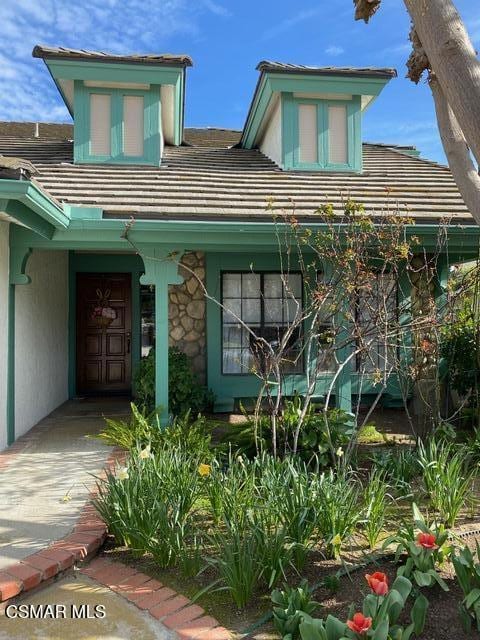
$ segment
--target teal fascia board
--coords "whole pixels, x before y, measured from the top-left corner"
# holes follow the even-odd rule
[[[61,206],[53,201],[40,189],[33,182],[26,180],[0,180],[0,199],[9,201],[6,207],[7,213],[19,221],[46,237],[51,237],[56,229],[67,229],[70,219]],[[33,229],[32,225],[37,228]]]
[[[147,84],[167,84],[176,85],[178,78],[184,74],[184,67],[167,67],[163,65],[141,65],[117,63],[91,62],[67,60],[45,60],[46,64],[55,80],[80,80],[114,82],[124,83],[129,82]]]
[[[80,206],[75,206],[66,204],[64,205],[65,211],[69,216],[73,220],[101,220],[103,215],[103,208]]]
[[[281,234],[285,233],[284,225],[267,222],[209,222],[161,220],[156,221],[136,220],[129,236],[134,245],[145,245],[149,244],[161,247],[180,247],[186,250],[202,250],[214,252],[230,251],[235,252],[268,251],[278,250],[278,237],[275,229]],[[68,229],[56,230],[53,240],[49,242],[21,227],[15,228],[15,242],[21,245],[36,248],[43,248],[131,251],[136,250],[123,236],[128,220],[118,220],[72,219]],[[480,227],[476,225],[457,225],[451,224],[447,230],[449,254],[470,259],[477,255],[480,237]],[[417,224],[409,226],[406,233],[410,236],[417,236],[421,242],[421,246],[433,250],[438,244],[438,224]],[[305,226],[314,231],[320,231],[327,228],[325,225],[310,223]]]
[[[364,96],[365,95],[377,97],[389,79],[379,78],[366,78],[338,76],[323,76],[304,74],[288,74],[266,73],[261,77],[241,138],[241,146],[249,149],[254,147],[258,133],[274,92],[285,93],[309,93],[313,94],[320,93],[329,93]]]

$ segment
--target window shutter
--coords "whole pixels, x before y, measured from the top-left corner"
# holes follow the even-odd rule
[[[317,119],[317,106],[309,104],[300,104],[298,108],[299,144],[300,155],[299,159],[301,163],[318,163],[318,142]]]
[[[347,139],[347,111],[346,106],[339,105],[337,106],[329,106],[328,110],[329,130],[329,164],[348,164]]]
[[[140,96],[124,96],[123,101],[123,152],[125,156],[133,156],[142,157],[144,154],[144,99]]]
[[[92,93],[90,96],[90,154],[96,156],[111,156],[111,96],[107,95]]]

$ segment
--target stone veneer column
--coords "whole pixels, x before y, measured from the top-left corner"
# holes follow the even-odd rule
[[[176,347],[187,355],[191,360],[193,369],[202,383],[205,383],[206,363],[206,330],[205,299],[203,289],[200,282],[205,283],[205,259],[204,252],[196,252],[184,253],[178,273],[184,278],[183,284],[169,286],[169,347]]]

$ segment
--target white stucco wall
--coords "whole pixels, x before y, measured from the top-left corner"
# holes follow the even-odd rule
[[[281,120],[281,103],[279,99],[277,102],[271,114],[260,144],[259,147],[264,154],[280,166],[282,163],[282,143]]]
[[[68,398],[68,253],[56,251],[34,251],[28,260],[26,273],[31,277],[32,282],[27,285],[16,286],[15,331],[15,435],[19,437]]]
[[[6,447],[7,443],[6,405],[7,391],[7,350],[8,304],[9,260],[9,223],[0,220],[0,451]]]

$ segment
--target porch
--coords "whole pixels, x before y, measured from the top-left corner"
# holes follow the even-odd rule
[[[150,222],[143,221],[125,238],[125,223],[120,220],[103,220],[103,232],[98,231],[97,220],[74,220],[69,231],[58,231],[52,240],[15,225],[10,225],[8,344],[7,352],[8,372],[7,414],[8,444],[12,442],[67,399],[110,393],[131,396],[134,391],[134,373],[142,357],[155,345],[155,403],[163,409],[162,420],[168,420],[168,346],[176,346],[187,354],[197,375],[216,396],[215,411],[232,412],[243,399],[255,397],[261,383],[241,360],[248,347],[230,332],[218,302],[222,302],[224,276],[253,272],[272,275],[280,270],[279,257],[274,247],[275,237],[270,224]],[[336,383],[332,399],[342,408],[349,410],[358,390],[355,372],[348,367]],[[469,246],[461,230],[453,229],[450,249],[457,259],[469,259],[476,245],[476,235]],[[288,373],[284,381],[287,393],[303,393],[306,384],[304,370]],[[383,406],[399,406],[401,394],[393,379],[383,396]],[[114,310],[111,322],[99,323],[93,315],[97,303]],[[314,396],[321,400],[332,378],[328,372],[318,378]],[[122,278],[127,290],[119,297],[114,285]],[[363,381],[361,394],[366,398],[376,392]],[[91,280],[90,292],[82,298],[82,280]],[[436,229],[425,229],[424,246],[430,236],[435,241]],[[203,286],[212,298],[205,300]],[[442,278],[446,276],[444,260]]]

